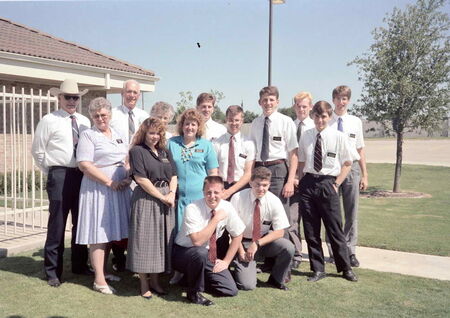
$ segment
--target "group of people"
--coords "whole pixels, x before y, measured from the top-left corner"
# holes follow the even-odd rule
[[[264,87],[259,94],[259,103],[263,113],[252,122],[249,137],[240,132],[245,118],[243,108],[234,104],[226,109],[226,127],[211,118],[215,105],[215,96],[204,92],[197,97],[196,108],[186,110],[178,117],[175,136],[166,130],[175,115],[173,107],[165,102],[157,102],[148,114],[136,106],[140,93],[139,83],[133,80],[125,81],[122,92],[123,105],[113,108],[108,100],[101,97],[91,100],[88,111],[94,125],[76,110],[85,91],[79,91],[76,81],[67,79],[59,87],[50,90],[58,99],[60,109],[44,116],[37,126],[31,150],[37,166],[48,175],[47,190],[50,204],[47,237],[44,250],[44,267],[48,285],[58,287],[62,282],[64,232],[69,210],[72,216],[72,273],[90,275],[88,256],[95,275],[93,289],[104,294],[112,294],[116,291],[107,281],[117,281],[121,278],[106,271],[108,256],[113,249],[113,268],[117,270],[127,269],[139,275],[141,296],[150,300],[153,294],[163,295],[167,293],[159,281],[159,273],[174,273],[170,283],[179,283],[186,287],[188,301],[207,306],[214,303],[203,295],[204,291],[223,296],[234,296],[240,290],[251,290],[257,287],[257,272],[261,269],[270,273],[267,285],[287,291],[291,270],[298,268],[302,259],[299,225],[302,218],[312,274],[307,281],[318,281],[326,276],[321,242],[321,221],[324,225],[332,262],[347,281],[358,281],[351,267],[359,266],[355,253],[357,238],[357,217],[359,190],[368,187],[361,120],[346,113],[352,91],[346,86],[339,86],[332,91],[334,111],[329,103],[321,100],[313,105],[311,93],[301,92],[294,97],[295,121],[277,111],[279,100],[278,88],[272,86]],[[341,219],[339,196],[341,191],[344,203],[345,227]],[[265,261],[258,269],[257,260]]]

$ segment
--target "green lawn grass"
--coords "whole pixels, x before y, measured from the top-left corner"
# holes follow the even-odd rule
[[[43,264],[42,250],[0,259],[0,317],[155,317],[387,317],[448,317],[450,313],[450,282],[356,269],[360,281],[356,283],[349,282],[334,274],[334,266],[328,265],[329,277],[316,283],[307,283],[304,272],[309,270],[309,263],[302,263],[300,272],[294,270],[292,282],[288,284],[291,290],[286,292],[266,287],[267,274],[259,274],[260,287],[253,291],[241,292],[235,298],[222,298],[210,297],[217,303],[211,307],[203,307],[186,302],[182,288],[171,286],[169,295],[163,298],[155,297],[149,301],[138,296],[138,278],[128,273],[121,274],[122,281],[111,284],[119,291],[115,296],[103,295],[92,290],[92,278],[75,276],[69,273],[69,257],[66,257],[65,277],[66,281],[60,288],[52,288],[47,286],[42,273]],[[66,256],[71,253],[67,250]]]
[[[399,199],[395,198],[361,198],[359,216],[359,245],[380,248],[445,256],[450,256],[450,168],[418,165],[403,165],[401,181],[401,191],[415,191],[428,193],[433,197],[416,199],[410,198]],[[376,190],[391,190],[393,182],[394,164],[368,164],[369,180],[369,191]]]

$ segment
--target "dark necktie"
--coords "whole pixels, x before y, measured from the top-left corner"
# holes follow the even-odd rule
[[[301,120],[298,125],[297,134],[297,139],[299,143],[300,139],[302,132],[302,127],[303,123]]]
[[[73,152],[75,159],[76,157],[76,153],[79,137],[79,131],[77,123],[76,118],[74,115],[70,115],[72,128],[73,146]]]
[[[135,132],[135,129],[133,117],[133,112],[131,109],[128,113],[129,115],[128,119],[129,133],[129,143],[131,143],[131,139]]]
[[[258,240],[261,238],[261,227],[260,208],[260,203],[259,199],[256,199],[255,202],[255,206],[253,216],[253,222],[252,237],[252,241],[256,242]]]
[[[318,172],[322,169],[322,153],[321,140],[321,136],[319,132],[317,135],[317,137],[314,152],[314,170]]]
[[[234,141],[233,135],[232,137],[231,135],[229,143],[228,160],[227,178],[227,182],[229,183],[233,183],[234,181],[235,165],[236,167],[235,160]]]
[[[269,118],[267,117],[265,117],[264,125],[262,142],[261,151],[261,159],[264,163],[269,157]]]
[[[216,237],[216,231],[214,231],[210,238],[209,243],[208,260],[209,258],[210,262],[214,264],[217,258],[217,254]],[[215,214],[215,210],[211,210],[211,219],[213,218]]]
[[[338,131],[339,131],[343,132],[343,121],[341,117],[339,117],[338,120]]]

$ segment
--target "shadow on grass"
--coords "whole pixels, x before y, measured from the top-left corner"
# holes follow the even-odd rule
[[[18,255],[0,259],[0,271],[10,272],[28,277],[32,277],[40,279],[46,286],[46,278],[44,272],[44,249],[40,249],[29,256]],[[124,297],[135,297],[140,295],[139,288],[140,285],[138,276],[128,271],[118,273],[114,271],[114,275],[118,276],[122,279],[118,282],[109,283],[117,290],[117,296]],[[64,262],[62,278],[63,283],[70,283],[86,287],[88,289],[92,290],[94,276],[73,274],[71,271],[71,264],[70,257],[71,253],[70,248],[65,248],[64,255]],[[169,286],[169,275],[161,275],[160,280],[162,287],[169,291],[169,295],[158,296],[167,301],[175,301],[179,302],[186,299],[182,295],[183,289],[178,286]],[[108,272],[113,273],[112,267],[108,263]]]

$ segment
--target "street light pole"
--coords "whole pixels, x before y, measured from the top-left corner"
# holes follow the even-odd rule
[[[272,16],[273,4],[284,4],[286,0],[269,0],[269,34],[268,55],[268,86],[271,86],[271,79],[272,59]]]

